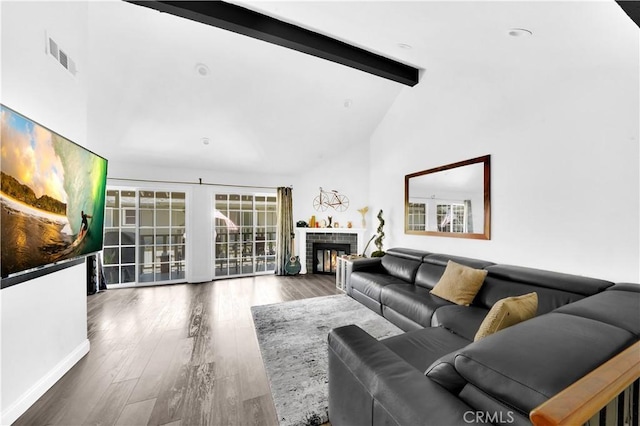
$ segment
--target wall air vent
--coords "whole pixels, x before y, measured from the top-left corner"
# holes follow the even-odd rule
[[[59,53],[57,44],[53,39],[49,38],[48,37],[49,47],[49,52],[54,58],[59,59]]]
[[[76,66],[74,61],[70,58],[66,52],[61,49],[56,41],[54,40],[45,32],[45,39],[46,53],[51,56],[61,65],[66,69],[73,75],[75,76],[77,72]]]

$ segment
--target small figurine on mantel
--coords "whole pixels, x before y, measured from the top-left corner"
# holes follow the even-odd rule
[[[332,228],[332,216],[328,216],[328,223],[327,228]]]

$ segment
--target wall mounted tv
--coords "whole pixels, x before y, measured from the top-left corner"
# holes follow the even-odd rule
[[[3,288],[72,264],[71,260],[102,250],[107,166],[107,160],[1,104],[0,161],[1,182],[0,195],[1,255],[0,265]]]

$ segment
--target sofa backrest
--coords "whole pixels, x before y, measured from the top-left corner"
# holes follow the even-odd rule
[[[477,410],[494,410],[497,404],[526,416],[533,409],[626,348],[638,339],[633,334],[618,327],[588,318],[554,312],[534,318],[506,329],[470,344],[456,353],[454,364],[456,372],[467,381],[459,395],[462,399]]]
[[[386,273],[409,283],[413,283],[417,270],[421,263],[423,258],[429,253],[427,252],[412,249],[398,248],[388,249],[385,255],[381,259],[381,263],[382,267]]]
[[[493,265],[485,268],[488,272],[483,285],[474,300],[473,305],[487,308],[491,308],[497,301],[506,297],[518,296],[535,291],[538,295],[538,315],[550,312],[557,308],[600,292],[613,285],[611,282],[592,278],[512,265]]]
[[[598,294],[583,299],[577,302],[558,308],[553,312],[585,317],[619,327],[628,331],[640,339],[640,285],[624,284],[618,284]]]
[[[482,269],[494,264],[494,263],[482,260],[458,256],[443,254],[429,254],[423,258],[422,264],[419,267],[415,279],[415,284],[418,286],[431,289],[437,284],[445,269],[449,260],[467,266],[478,269]]]

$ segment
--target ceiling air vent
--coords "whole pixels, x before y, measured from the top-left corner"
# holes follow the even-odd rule
[[[76,68],[75,63],[68,55],[68,54],[61,49],[56,41],[49,37],[45,31],[46,43],[45,42],[46,49],[46,53],[52,56],[59,63],[73,75],[75,76],[77,72]]]

